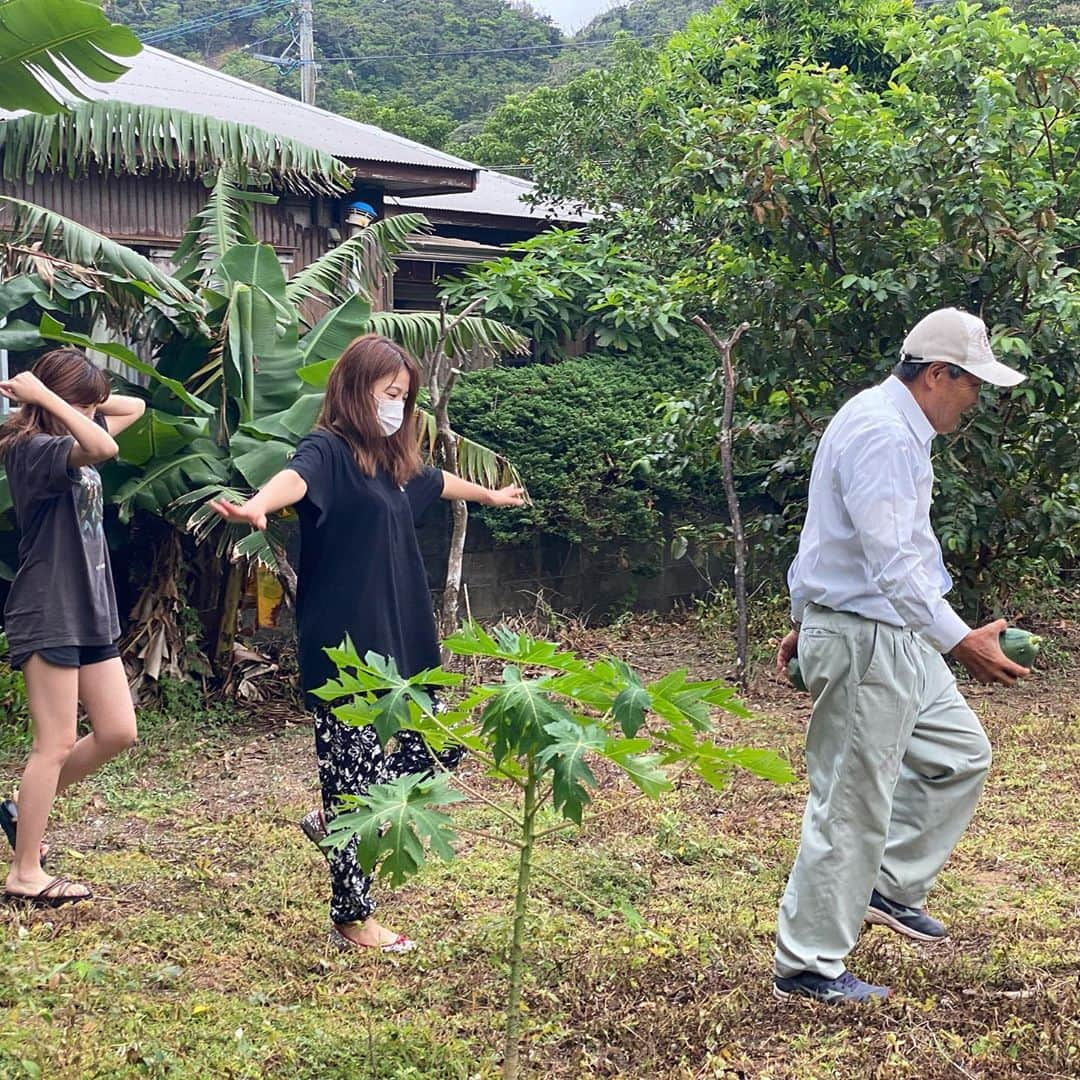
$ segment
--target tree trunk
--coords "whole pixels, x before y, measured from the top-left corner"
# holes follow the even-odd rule
[[[180,679],[185,676],[184,664],[186,651],[184,630],[182,625],[184,562],[181,532],[167,522],[155,520],[139,522],[153,531],[149,540],[154,554],[144,585],[129,615],[129,623],[119,645],[135,701],[140,702],[154,696],[154,688],[163,676]]]
[[[270,544],[278,565],[276,576],[282,588],[285,602],[290,609],[295,611],[298,579],[295,571],[288,559],[284,548],[274,544]]]
[[[212,662],[215,675],[223,681],[227,678],[232,666],[239,608],[242,600],[247,574],[247,562],[235,562],[230,564],[221,598]]]
[[[427,358],[428,386],[432,409],[436,423],[436,456],[447,471],[458,474],[457,446],[449,419],[449,401],[458,372],[454,365],[454,358],[446,353],[446,344],[452,329],[482,305],[483,299],[476,299],[448,323],[445,301],[440,308],[440,332],[434,348]],[[468,521],[468,508],[464,500],[452,500],[452,530],[439,621],[440,638],[445,638],[454,632],[458,624],[464,550]],[[449,662],[450,655],[444,647],[441,651],[443,665]]]
[[[504,1057],[501,1073],[504,1080],[516,1080],[520,1075],[520,1039],[522,1025],[521,996],[524,967],[524,945],[537,804],[537,791],[539,783],[534,762],[530,758],[528,775],[524,795],[524,813],[522,825],[521,847],[510,955],[510,990],[507,1001]]]
[[[447,571],[442,600],[440,616],[440,637],[445,638],[454,633],[458,626],[463,568],[464,549],[468,524],[468,510],[466,502],[462,500],[453,500],[451,504],[452,525],[447,564]],[[448,658],[444,649],[444,664]]]
[[[724,377],[724,396],[720,440],[721,465],[726,497],[734,535],[734,585],[737,620],[736,639],[737,655],[736,680],[745,689],[748,679],[748,611],[746,581],[747,547],[740,506],[735,485],[732,448],[732,427],[736,384],[735,371],[731,356],[732,350],[741,336],[750,327],[746,322],[739,325],[728,339],[722,340],[703,318],[694,316],[692,321],[707,335],[720,354]]]
[[[439,628],[440,639],[444,639],[457,629],[463,569],[463,556],[468,523],[468,506],[463,500],[452,500],[451,505],[452,527],[448,553],[447,568],[440,611]],[[435,409],[437,432],[436,446],[440,458],[446,470],[456,474],[458,468],[457,449],[447,414],[448,395],[442,394]],[[449,655],[444,648],[442,658],[444,664],[448,661]]]

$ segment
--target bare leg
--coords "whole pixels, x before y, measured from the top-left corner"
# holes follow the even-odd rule
[[[6,889],[12,893],[32,896],[45,887],[53,878],[40,867],[40,845],[55,796],[61,770],[75,743],[79,676],[78,669],[51,665],[34,654],[23,666],[33,730],[33,744],[20,786],[19,819],[15,856],[6,880]],[[87,892],[81,885],[61,886],[61,894]]]
[[[57,789],[58,794],[89,775],[102,765],[133,745],[137,738],[136,718],[130,692],[122,662],[118,657],[78,668],[78,697],[86,710],[92,730],[76,742],[61,769]]]

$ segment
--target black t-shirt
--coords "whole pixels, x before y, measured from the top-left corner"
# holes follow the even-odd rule
[[[318,702],[309,695],[337,673],[323,649],[338,646],[348,633],[361,659],[369,651],[392,658],[406,677],[439,664],[440,656],[426,573],[413,521],[443,493],[443,472],[429,466],[402,489],[384,470],[369,478],[361,472],[347,443],[337,435],[319,429],[303,439],[287,467],[300,475],[307,485],[307,494],[297,505],[301,529],[301,547],[298,574],[297,615],[300,678],[310,706]]]
[[[118,640],[120,629],[108,550],[103,529],[103,501],[101,479],[95,466],[70,469],[67,461],[76,440],[70,435],[56,436],[40,433],[22,439],[9,448],[5,465],[19,530],[19,566],[3,613],[12,661],[20,662],[36,650],[64,646],[104,646]],[[101,416],[94,418],[103,427]]]

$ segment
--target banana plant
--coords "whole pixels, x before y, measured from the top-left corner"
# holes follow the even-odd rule
[[[383,746],[404,728],[421,734],[436,751],[454,743],[463,746],[501,787],[505,797],[477,793],[460,775],[443,771],[433,777],[410,775],[342,799],[342,811],[330,821],[325,846],[334,851],[354,841],[361,868],[397,886],[421,870],[430,852],[448,861],[457,835],[443,808],[467,796],[489,805],[497,825],[479,834],[512,850],[517,858],[502,1076],[515,1080],[521,1073],[522,992],[531,880],[548,872],[536,855],[544,839],[583,825],[597,785],[596,762],[621,773],[642,797],[656,800],[684,775],[693,774],[714,789],[724,786],[738,769],[778,784],[795,779],[788,763],[772,750],[723,745],[712,712],[748,716],[732,689],[719,681],[692,681],[683,669],[646,683],[620,659],[585,660],[555,644],[497,627],[492,633],[470,622],[444,642],[450,654],[502,663],[501,677],[466,688],[465,676],[437,669],[405,678],[391,659],[369,653],[361,659],[350,640],[326,651],[339,673],[316,693],[342,722],[357,725],[373,724]],[[431,689],[442,688],[459,699],[447,711],[436,712]],[[621,911],[639,930],[645,924],[627,903]],[[545,812],[562,820],[557,825],[541,827]],[[604,812],[618,815],[628,799]],[[573,884],[559,879],[560,888],[580,892]],[[602,911],[608,906],[582,894]]]
[[[13,270],[41,272],[43,258],[61,258],[68,270],[57,277],[77,284],[117,330],[131,329],[132,313],[121,302],[139,295],[141,343],[154,354],[150,365],[123,344],[100,343],[65,324],[65,309],[44,310],[37,325],[8,327],[26,348],[51,340],[99,350],[149,378],[149,407],[141,420],[122,434],[119,461],[107,470],[106,483],[124,523],[139,509],[164,518],[234,561],[226,576],[212,652],[219,672],[230,664],[235,618],[247,565],[252,559],[288,580],[292,573],[284,559],[279,521],[265,533],[242,534],[208,509],[210,498],[241,499],[283,467],[318,415],[329,371],[346,344],[361,333],[379,331],[421,352],[433,329],[429,317],[374,312],[373,292],[410,235],[428,226],[422,215],[405,215],[378,223],[354,236],[287,281],[273,247],[257,242],[250,222],[250,204],[274,200],[274,195],[244,190],[230,169],[221,169],[204,208],[191,222],[177,256],[178,270],[170,275],[127,248],[41,208],[11,200],[7,248],[0,246]],[[524,351],[522,336],[491,319],[462,320],[452,348],[490,354]],[[485,448],[469,443],[462,473],[481,482],[516,482],[516,473],[507,461]],[[108,269],[81,273],[82,262]],[[313,305],[324,312],[319,319],[308,317]],[[32,288],[24,282],[12,303]]]
[[[244,186],[290,191],[296,194],[338,196],[351,190],[353,179],[350,167],[327,152],[251,125],[166,107],[114,100],[100,100],[73,105],[64,111],[43,115],[40,111],[6,119],[0,127],[0,153],[4,180],[33,182],[35,177],[45,172],[62,172],[72,179],[84,177],[93,168],[112,175],[144,175],[149,171],[182,179],[214,174],[224,167]]]

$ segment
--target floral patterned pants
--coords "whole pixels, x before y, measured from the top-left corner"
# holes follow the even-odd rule
[[[341,795],[363,795],[371,785],[386,783],[410,773],[431,774],[435,768],[435,758],[423,738],[414,732],[401,730],[395,737],[390,752],[384,751],[373,725],[355,726],[340,722],[326,707],[320,706],[314,712],[315,743],[324,812],[328,822],[338,811],[338,800]],[[377,906],[370,894],[372,877],[363,873],[356,860],[355,840],[329,857],[332,892],[330,915],[335,924],[360,922],[372,915]],[[463,747],[448,747],[437,755],[439,763],[449,769],[456,767],[465,753]]]

